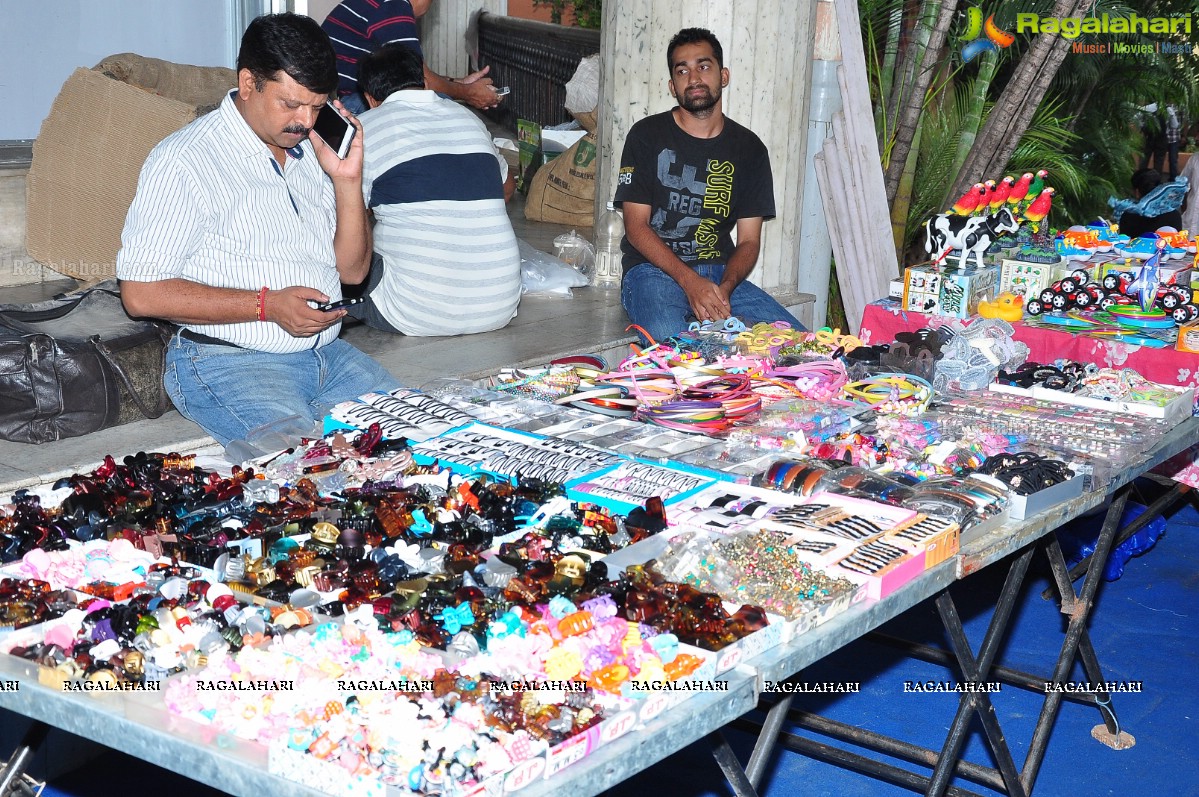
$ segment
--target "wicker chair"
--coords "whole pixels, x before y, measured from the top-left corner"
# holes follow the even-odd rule
[[[544,127],[571,121],[571,117],[564,107],[566,83],[570,80],[583,57],[596,53],[600,48],[600,34],[598,30],[576,28],[496,15],[483,12],[478,19],[479,66],[491,66],[489,75],[497,86],[510,86],[511,94],[498,108],[488,113],[491,120],[515,132],[517,118],[535,121]]]

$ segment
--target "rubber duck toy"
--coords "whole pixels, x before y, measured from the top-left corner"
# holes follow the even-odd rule
[[[1016,322],[1022,319],[1024,310],[1022,297],[1009,292],[1005,292],[997,297],[994,301],[981,301],[978,306],[978,314],[985,318],[995,318],[1011,322]]]

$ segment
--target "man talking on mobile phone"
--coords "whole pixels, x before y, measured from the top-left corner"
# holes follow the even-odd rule
[[[357,132],[343,160],[310,130],[338,81],[333,48],[315,21],[292,13],[255,18],[243,36],[237,62],[238,84],[217,109],[166,138],[147,157],[125,224],[116,266],[125,308],[133,316],[165,319],[182,326],[168,346],[164,384],[177,409],[225,445],[268,423],[292,416],[308,421],[319,421],[333,405],[369,392],[395,389],[400,383],[375,361],[337,337],[345,310],[320,311],[316,306],[341,299],[341,283],[360,284],[367,276],[371,260],[371,233],[362,194],[363,138],[358,120],[349,117]]]

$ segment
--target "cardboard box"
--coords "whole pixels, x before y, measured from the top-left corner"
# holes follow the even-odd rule
[[[1027,298],[1034,297],[1058,280],[1078,269],[1091,270],[1094,275],[1093,266],[1076,261],[1065,261],[1055,264],[1034,263],[1018,260],[1004,259],[1001,265],[997,294],[1008,292],[1022,295]]]
[[[940,314],[940,291],[943,272],[927,266],[915,266],[905,269],[902,296],[902,306],[905,311],[914,311],[929,314]]]
[[[979,302],[994,297],[999,279],[999,266],[987,266],[981,269],[967,269],[935,268],[931,266],[913,266],[905,270],[903,306],[905,310],[962,318],[966,318],[976,313]]]
[[[226,93],[236,85],[236,74],[230,69],[186,66],[129,54],[107,58],[93,70],[78,68],[63,85],[39,131],[27,180],[26,249],[34,259],[58,272],[92,283],[113,277],[120,236],[145,158],[159,141],[220,103]]]
[[[1078,475],[1071,479],[1027,496],[1013,493],[1010,499],[1008,507],[1008,517],[1015,520],[1022,520],[1045,511],[1056,505],[1083,495],[1085,479],[1082,475]]]
[[[1176,350],[1183,352],[1190,353],[1199,354],[1199,320],[1179,327],[1176,345]]]

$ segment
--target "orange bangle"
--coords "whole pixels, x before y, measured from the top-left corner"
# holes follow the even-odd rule
[[[265,299],[268,288],[264,286],[260,288],[260,289],[257,295],[256,308],[257,321],[267,321]]]

